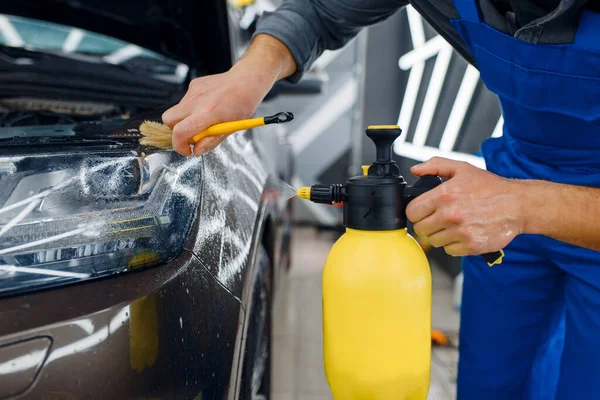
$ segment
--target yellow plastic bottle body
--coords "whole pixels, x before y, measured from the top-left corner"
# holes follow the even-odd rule
[[[428,260],[419,245],[405,229],[390,231],[363,231],[347,229],[346,233],[335,243],[327,258],[323,274],[323,328],[325,373],[335,400],[426,400],[430,382],[431,337],[431,274]]]

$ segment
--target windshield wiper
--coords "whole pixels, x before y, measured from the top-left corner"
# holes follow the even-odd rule
[[[103,62],[100,57],[77,54],[58,53],[0,46],[0,97],[55,95],[61,97],[113,102],[118,104],[142,107],[153,107],[172,102],[180,96],[185,89],[182,85],[161,81],[150,75],[137,73],[124,65],[116,65]]]
[[[176,75],[176,70],[180,64],[163,58],[158,55],[154,57],[143,53],[137,54],[117,62],[111,61],[111,54],[104,54],[85,52],[65,52],[61,50],[49,49],[36,49],[17,47],[12,47],[0,44],[0,56],[9,62],[28,63],[32,60],[45,58],[47,56],[76,61],[103,65],[123,69],[135,74],[143,74],[160,80],[160,75]]]

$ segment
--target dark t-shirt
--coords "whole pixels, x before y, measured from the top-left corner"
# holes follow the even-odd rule
[[[572,17],[565,16],[566,19],[577,18],[581,9],[588,6],[592,2],[588,0],[485,0],[479,0],[483,11],[484,18],[488,24],[509,34],[514,34],[519,29],[543,17],[552,15],[554,13],[565,13],[572,14]]]
[[[548,14],[557,8],[560,4],[560,0],[494,0],[495,5],[500,12],[514,12],[516,16],[517,27],[521,27],[529,23]]]

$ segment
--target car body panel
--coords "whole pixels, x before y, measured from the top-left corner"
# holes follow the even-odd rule
[[[52,338],[52,346],[35,384],[19,398],[45,399],[114,398],[163,398],[192,399],[200,395],[204,398],[224,398],[228,388],[241,303],[219,284],[191,253],[184,251],[177,260],[167,265],[122,275],[117,278],[108,278],[3,300],[2,343],[44,336]],[[16,357],[13,382],[19,383],[18,375],[30,373],[25,367],[30,361],[24,348],[24,353]],[[47,324],[33,328],[37,317],[48,315]],[[8,315],[19,316],[8,321]],[[72,299],[85,299],[89,301],[74,301]],[[56,312],[57,308],[65,308],[60,312]]]
[[[248,132],[233,135],[217,148],[205,155],[204,186],[200,223],[202,227],[198,231],[193,250],[200,260],[209,260],[208,267],[221,283],[231,289],[237,297],[241,295],[240,288],[241,271],[246,264],[250,251],[261,197],[268,173],[262,166],[251,142],[246,135],[252,134]]]
[[[239,395],[248,320],[253,308],[252,295],[259,269],[258,257],[266,247],[276,280],[281,274],[281,260],[289,260],[290,215],[286,211],[286,199],[279,197],[277,179],[291,180],[290,148],[285,142],[285,130],[280,126],[266,126],[232,135],[221,145],[198,160],[202,177],[199,203],[181,252],[163,264],[31,292],[0,297],[0,398],[41,399],[237,399]],[[231,36],[237,27],[230,24],[226,1],[144,1],[126,2],[86,0],[81,2],[24,0],[13,4],[2,4],[0,12],[51,21],[100,33],[140,46],[189,65],[190,77],[226,70],[232,55],[244,47],[243,39]],[[160,121],[162,112],[173,103],[185,88],[186,81],[163,106],[148,105],[121,126],[113,121],[91,124],[94,138],[72,136],[61,145],[66,152],[84,142],[98,150],[101,146],[119,147],[143,156],[145,150],[137,142],[135,127],[143,119]],[[69,98],[65,91],[54,97],[76,103],[92,93],[81,93],[81,97]],[[196,35],[193,49],[182,37],[181,31]],[[44,127],[35,127],[36,135],[44,136]],[[236,50],[230,50],[230,40],[235,42]],[[28,152],[27,145],[17,151]],[[183,190],[196,190],[190,185]],[[237,10],[238,19],[244,13]]]
[[[280,200],[271,177],[278,173],[265,167],[277,162],[266,162],[253,141],[256,131],[247,131],[231,136],[217,149],[203,156],[203,183],[200,210],[191,228],[196,234],[188,237],[180,256],[166,264],[53,289],[0,299],[0,345],[19,343],[33,338],[46,337],[52,339],[52,346],[35,382],[19,398],[131,398],[208,399],[235,398],[240,373],[243,362],[242,353],[247,309],[251,309],[250,297],[256,272],[254,268],[256,255],[268,226],[274,246],[282,245],[283,228],[276,222],[281,218]],[[10,376],[16,391],[22,389],[22,382],[31,378],[32,360],[27,349],[0,365],[0,376]],[[273,255],[275,265],[288,250],[280,247]]]
[[[37,381],[22,398],[60,398],[71,394],[75,398],[102,398],[103,393],[124,398],[160,398],[169,392],[175,398],[193,398],[204,391],[204,398],[223,398],[230,384],[238,379],[231,367],[240,368],[241,333],[245,309],[249,309],[249,291],[255,271],[251,269],[266,221],[277,208],[276,203],[263,195],[270,187],[264,170],[249,138],[243,134],[229,138],[219,150],[205,156],[205,176],[201,210],[191,230],[200,234],[187,240],[184,251],[174,260],[164,265],[52,289],[0,299],[0,344],[15,343],[42,336],[53,339],[51,349]],[[24,379],[32,373],[21,364],[12,368]],[[7,360],[0,368],[0,373],[10,371],[11,361]],[[24,350],[13,359],[20,359],[30,353]],[[101,375],[102,371],[114,371],[115,375]],[[173,382],[173,386],[163,386],[166,380]],[[226,178],[227,190],[221,186]],[[94,367],[100,357],[102,363]],[[20,379],[11,379],[16,385]],[[147,375],[155,377],[145,381]]]

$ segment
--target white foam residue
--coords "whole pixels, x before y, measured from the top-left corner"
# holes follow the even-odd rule
[[[174,175],[174,179],[168,182],[169,186],[173,192],[183,195],[186,198],[191,202],[193,202],[197,199],[199,192],[199,188],[193,186],[186,182],[180,177],[186,172],[192,168],[197,166],[201,162],[201,158],[190,157],[184,162],[175,169],[171,167],[165,165],[165,168]]]
[[[215,257],[219,264],[216,273],[218,280],[226,286],[230,285],[246,265],[252,245],[253,232],[261,198],[268,175],[256,154],[251,142],[240,135],[232,135],[214,150],[205,155],[203,205],[200,234],[197,241],[198,252],[204,257]]]
[[[257,190],[262,191],[266,178],[266,174],[265,170],[259,171],[251,167],[258,162],[256,159],[245,160],[243,165],[234,161],[229,157],[224,149],[217,147],[212,153],[225,165],[229,172],[241,172],[248,180],[254,184]],[[252,173],[249,169],[253,169]]]
[[[229,243],[235,246],[237,253],[232,259],[228,259],[226,263],[222,263],[218,273],[218,278],[225,284],[230,284],[235,276],[246,264],[249,254],[251,246],[251,239],[252,235],[245,235],[241,236],[227,228],[224,233],[224,237],[227,238]]]

